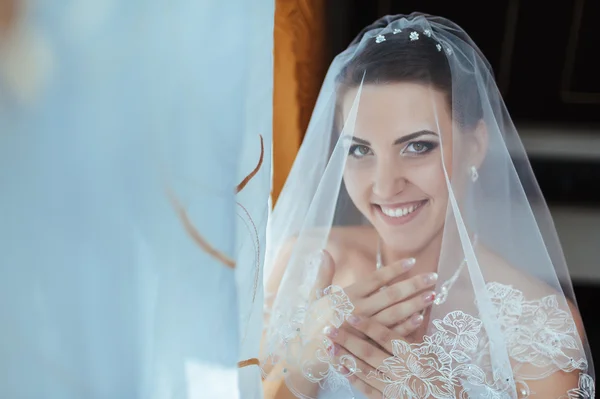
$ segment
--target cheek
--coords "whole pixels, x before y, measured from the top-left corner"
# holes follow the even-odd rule
[[[422,165],[413,175],[413,181],[418,186],[429,196],[436,200],[439,197],[446,197],[447,193],[445,177],[441,162],[437,161],[427,165]]]
[[[353,202],[357,203],[364,202],[370,187],[369,183],[370,181],[365,170],[360,168],[356,168],[347,165],[344,171],[343,180],[348,193]]]

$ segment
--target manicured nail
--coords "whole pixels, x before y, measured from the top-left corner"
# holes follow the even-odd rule
[[[343,366],[339,366],[339,369],[338,369],[341,375],[347,378],[349,378],[351,374],[350,370],[347,367]]]
[[[411,321],[414,326],[416,326],[420,325],[423,321],[424,318],[422,314],[416,314],[412,316]]]
[[[427,293],[424,295],[424,299],[425,303],[432,303],[435,299],[436,293],[434,292],[429,292],[431,293]]]
[[[424,276],[424,282],[427,286],[436,282],[438,278],[438,274],[436,273],[431,273]]]
[[[405,269],[409,269],[416,264],[416,259],[414,258],[409,258],[404,260],[403,260],[401,264]]]
[[[340,348],[337,344],[333,344],[332,348],[329,352],[331,356],[336,356],[339,352],[339,348]]]
[[[357,325],[361,322],[361,318],[355,315],[350,315],[348,318],[348,322],[352,325],[356,326]]]
[[[333,350],[333,346],[334,346],[333,342],[326,338],[323,339],[323,344],[328,352],[331,352]]]
[[[323,331],[325,335],[329,336],[329,337],[333,338],[337,337],[339,331],[338,329],[331,326],[326,326]]]
[[[348,372],[353,373],[356,371],[355,362],[353,357],[349,356],[340,359],[340,364],[348,370]]]
[[[308,263],[312,266],[320,266],[328,262],[324,262],[325,256],[324,250],[319,250],[310,257]]]

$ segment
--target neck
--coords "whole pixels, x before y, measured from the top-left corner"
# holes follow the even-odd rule
[[[407,277],[418,274],[432,272],[437,272],[438,265],[441,249],[443,234],[443,229],[433,239],[423,247],[415,251],[400,251],[386,245],[385,242],[381,241],[381,253],[383,264],[388,265],[403,259],[414,258],[416,261],[415,267],[409,272]]]

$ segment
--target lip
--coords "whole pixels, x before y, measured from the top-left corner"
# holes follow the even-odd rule
[[[406,224],[416,218],[421,211],[428,202],[428,200],[423,200],[421,201],[417,201],[406,203],[390,205],[383,205],[389,207],[399,207],[400,205],[405,206],[413,204],[419,204],[417,210],[416,208],[413,212],[403,216],[397,217],[392,217],[384,214],[379,204],[374,204],[372,205],[379,218],[387,224],[389,225],[396,226]]]

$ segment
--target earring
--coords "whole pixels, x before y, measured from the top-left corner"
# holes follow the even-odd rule
[[[478,178],[479,177],[478,172],[475,166],[471,166],[470,173],[471,171],[471,179],[474,183]]]

